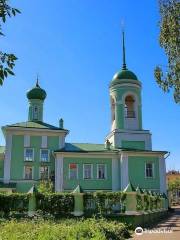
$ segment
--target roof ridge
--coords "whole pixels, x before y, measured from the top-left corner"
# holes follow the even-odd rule
[[[65,143],[76,144],[90,144],[101,145],[105,145],[102,143],[89,143],[75,142],[67,142]]]

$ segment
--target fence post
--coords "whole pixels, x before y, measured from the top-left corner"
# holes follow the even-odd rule
[[[135,189],[131,183],[129,183],[126,188],[125,188],[123,192],[125,192],[127,194],[126,197],[126,212],[124,213],[131,214],[137,213],[137,200],[136,196],[137,194]]]
[[[38,192],[34,184],[28,192],[29,196],[28,212],[28,216],[30,217],[34,216],[34,215],[36,211],[36,193]]]
[[[84,214],[84,210],[83,195],[82,190],[80,186],[78,185],[72,193],[74,197],[74,212],[71,213],[75,216],[82,216]]]

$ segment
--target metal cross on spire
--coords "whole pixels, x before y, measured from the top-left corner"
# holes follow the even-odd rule
[[[37,73],[36,86],[37,87],[39,87],[39,75]]]
[[[124,28],[122,31],[122,37],[123,51],[123,63],[122,68],[123,70],[127,70],[126,65],[126,61],[125,48],[125,37]]]

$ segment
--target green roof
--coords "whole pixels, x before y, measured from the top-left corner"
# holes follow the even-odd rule
[[[5,151],[5,146],[0,146],[0,154],[4,153]]]
[[[64,130],[68,131],[65,129],[64,129],[48,124],[44,122],[38,121],[28,121],[26,122],[22,122],[9,125],[4,126],[7,127],[28,128],[47,129],[54,130]]]
[[[105,148],[105,144],[101,144],[87,143],[65,143],[65,147],[62,149],[58,149],[54,151],[57,152],[113,152],[126,151],[135,152],[133,151],[140,152],[151,152],[164,153],[168,153],[165,151],[159,151],[141,150],[137,149],[119,148],[115,148],[107,149]]]
[[[46,91],[39,86],[38,82],[37,80],[36,86],[27,92],[27,98],[30,99],[35,99],[44,100],[46,97],[47,96]]]
[[[63,149],[55,151],[56,152],[60,151],[65,152],[89,152],[93,151],[98,152],[111,151],[106,149],[105,150],[105,146],[104,144],[100,144],[84,143],[65,143],[65,147]]]

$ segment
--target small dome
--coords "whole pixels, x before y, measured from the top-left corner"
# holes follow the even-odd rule
[[[127,79],[138,80],[137,76],[131,71],[129,70],[121,70],[121,71],[116,73],[113,78],[113,80],[120,79]]]
[[[117,84],[126,83],[135,83],[139,85],[140,85],[140,83],[136,75],[131,71],[127,69],[122,69],[122,70],[118,72],[114,75],[112,80],[110,84],[111,87]]]
[[[27,94],[27,98],[30,99],[35,99],[44,100],[46,97],[47,96],[46,91],[39,86],[38,82],[37,82],[35,87],[28,91]]]

